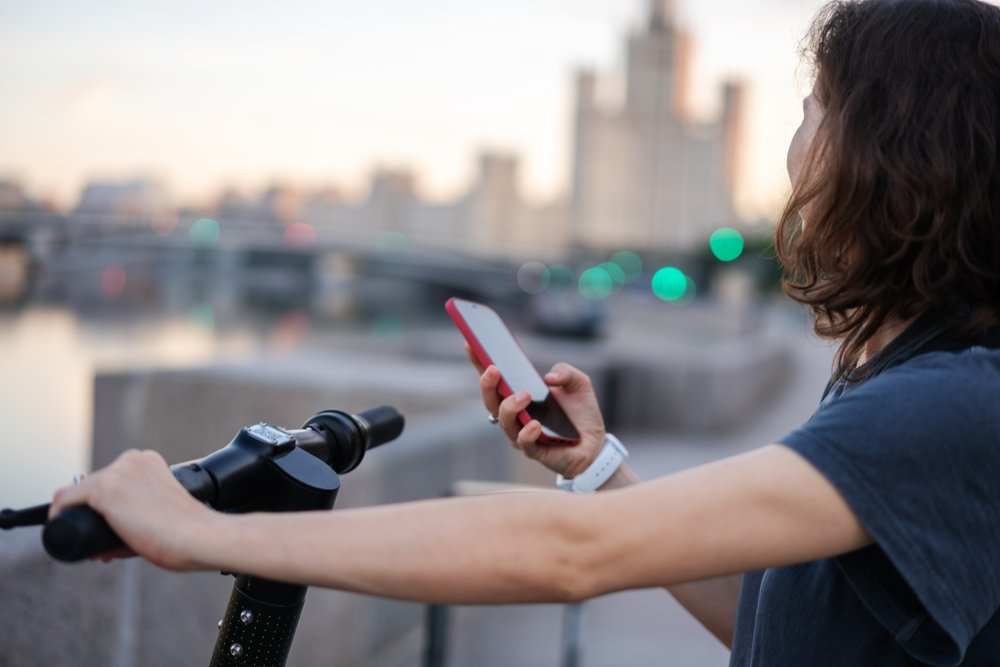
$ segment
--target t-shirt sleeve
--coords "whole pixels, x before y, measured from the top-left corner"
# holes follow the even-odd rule
[[[822,406],[805,425],[778,441],[807,459],[839,490],[874,540],[876,545],[838,558],[837,563],[868,609],[911,656],[933,665],[959,665],[972,639],[1000,607],[1000,373],[996,355],[964,353],[927,353],[850,389],[833,402]]]

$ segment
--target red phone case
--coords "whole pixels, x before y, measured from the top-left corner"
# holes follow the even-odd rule
[[[470,346],[477,360],[485,367],[494,364],[474,333],[458,309],[456,302],[461,300],[454,297],[448,300],[445,305],[446,310]],[[570,438],[546,435],[543,431],[538,438],[539,443],[560,445],[575,444],[579,442],[579,438]],[[501,370],[501,377],[498,387],[500,393],[505,399],[514,393],[504,379]],[[518,413],[518,420],[525,426],[533,419],[525,410]],[[523,349],[507,326],[507,331],[523,353]],[[558,406],[558,400],[553,393],[552,398]],[[482,304],[476,303],[477,307],[490,308]],[[462,300],[471,303],[475,303],[467,300]]]

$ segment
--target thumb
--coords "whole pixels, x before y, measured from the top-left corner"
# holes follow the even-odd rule
[[[561,387],[568,392],[573,392],[583,390],[589,390],[592,386],[589,378],[585,373],[566,363],[557,363],[543,378],[548,385]]]

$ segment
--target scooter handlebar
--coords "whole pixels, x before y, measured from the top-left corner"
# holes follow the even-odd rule
[[[339,411],[328,411],[315,415],[302,431],[280,432],[296,441],[297,445],[327,462],[336,472],[345,473],[357,466],[366,450],[398,437],[404,426],[403,416],[393,407],[381,406],[353,415]],[[230,445],[198,462],[177,465],[171,469],[177,479],[193,496],[219,510],[232,509],[239,504],[229,506],[244,495],[239,487],[254,486],[258,478],[253,472],[266,457],[286,453],[292,442],[279,443],[272,449],[258,439],[247,436],[248,426]],[[54,559],[70,562],[98,556],[126,546],[100,513],[86,506],[76,506],[65,509],[46,523],[42,535],[43,546]]]

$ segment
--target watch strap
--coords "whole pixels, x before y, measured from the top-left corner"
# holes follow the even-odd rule
[[[556,483],[559,488],[575,493],[591,493],[596,491],[610,479],[628,456],[628,451],[622,443],[611,433],[606,433],[604,444],[601,451],[588,468],[575,477],[570,479],[565,478],[561,475],[557,475]]]

